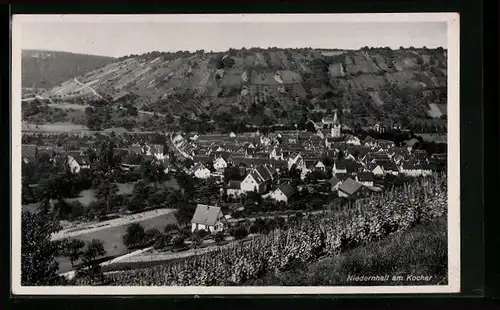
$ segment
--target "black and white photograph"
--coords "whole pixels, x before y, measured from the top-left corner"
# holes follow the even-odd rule
[[[12,19],[12,259],[12,288],[14,294],[49,295],[180,295],[402,293],[440,293],[460,291],[460,230],[459,15],[454,13],[395,13],[387,14],[223,14],[105,15],[14,15]]]

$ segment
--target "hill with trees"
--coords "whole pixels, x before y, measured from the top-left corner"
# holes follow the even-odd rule
[[[55,51],[27,50],[22,50],[22,87],[31,88],[52,88],[69,79],[94,70],[116,60],[112,57],[98,56]]]
[[[447,80],[447,53],[446,49],[408,48],[365,48],[358,50],[339,50],[256,48],[238,50],[234,49],[217,53],[200,50],[195,52],[180,51],[175,53],[152,52],[147,54],[126,56],[93,71],[81,75],[47,91],[41,95],[56,101],[72,100],[90,102],[98,100],[112,110],[130,110],[126,105],[140,111],[155,113],[164,120],[141,124],[142,120],[136,115],[126,115],[139,127],[147,128],[178,125],[179,129],[205,131],[215,130],[224,131],[234,130],[240,125],[262,125],[281,124],[292,126],[308,119],[319,120],[326,113],[337,109],[345,124],[364,126],[380,122],[390,124],[433,126],[446,124]]]

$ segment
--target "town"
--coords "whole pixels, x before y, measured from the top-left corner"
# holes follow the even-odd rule
[[[109,132],[105,135],[97,134],[101,142],[96,142],[96,135],[74,135],[61,148],[61,135],[24,134],[22,147],[23,167],[23,210],[35,210],[42,205],[37,197],[52,190],[49,208],[57,211],[61,218],[62,230],[52,235],[54,240],[82,239],[89,240],[98,239],[102,241],[108,259],[115,258],[115,268],[120,265],[115,257],[122,257],[134,251],[168,246],[172,254],[168,259],[179,257],[178,249],[201,248],[217,248],[221,243],[259,233],[257,226],[273,225],[287,217],[343,208],[372,195],[378,195],[394,186],[416,179],[442,173],[446,166],[446,153],[434,147],[432,155],[427,151],[423,140],[414,138],[398,142],[368,136],[361,138],[351,133],[334,112],[317,123],[309,121],[304,125],[307,130],[218,134],[176,133],[121,133]],[[122,266],[143,261],[146,254],[142,253],[121,260]],[[388,129],[376,126],[369,128],[374,137],[388,131],[405,132],[399,128]],[[130,224],[139,230],[127,246],[125,240]],[[74,267],[62,258],[59,269],[67,273]],[[161,230],[177,231],[165,243]],[[164,261],[164,256],[150,253],[147,260]],[[58,177],[51,176],[59,167]]]

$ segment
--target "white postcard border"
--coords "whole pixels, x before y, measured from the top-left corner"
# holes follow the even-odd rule
[[[15,38],[20,38],[22,24],[30,22],[137,22],[146,20],[150,22],[322,22],[355,22],[361,20],[367,22],[447,22],[448,114],[448,278],[448,285],[435,286],[347,286],[327,287],[323,286],[249,287],[241,287],[168,286],[164,287],[86,286],[21,286],[21,156],[21,104],[11,104],[12,135],[11,142],[11,207],[11,243],[12,255],[11,274],[12,294],[19,295],[206,295],[249,295],[316,294],[384,294],[439,293],[456,293],[460,291],[460,129],[459,106],[459,13],[378,13],[376,14],[284,14],[168,15],[14,15],[12,23],[12,102],[16,103],[21,101],[21,48]]]

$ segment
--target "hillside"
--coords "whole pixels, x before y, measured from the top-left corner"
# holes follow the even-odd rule
[[[447,72],[446,49],[412,49],[366,48],[356,51],[301,49],[254,49],[232,50],[222,53],[188,52],[166,53],[154,52],[146,54],[123,57],[100,68],[66,81],[41,95],[57,100],[66,101],[76,99],[97,99],[96,94],[106,97],[108,103],[129,103],[139,110],[163,113],[193,121],[196,130],[209,119],[234,126],[241,123],[259,125],[278,123],[290,125],[302,122],[305,117],[316,119],[329,110],[338,109],[346,123],[364,126],[379,121],[390,123],[398,122],[407,125],[420,123],[426,126],[440,123],[446,110],[446,94]]]
[[[66,52],[52,51],[28,50],[22,50],[22,87],[31,88],[52,88],[69,79],[89,72],[114,61],[115,59],[111,57],[107,57],[90,55],[78,54]]]

